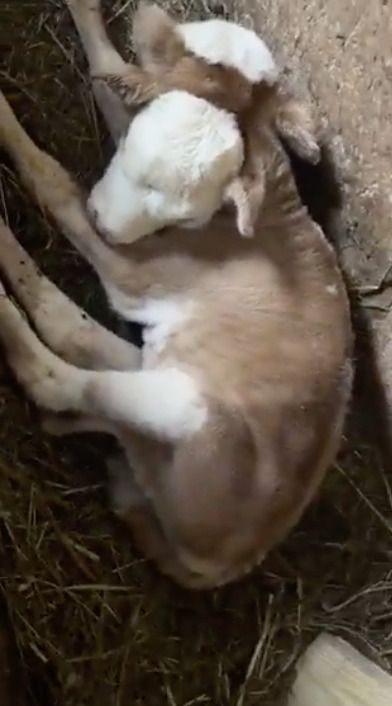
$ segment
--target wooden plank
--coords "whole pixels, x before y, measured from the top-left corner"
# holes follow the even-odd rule
[[[289,697],[288,706],[392,706],[392,676],[361,654],[348,643],[342,639],[328,634],[321,634],[311,645],[299,661],[297,669],[297,676]]]

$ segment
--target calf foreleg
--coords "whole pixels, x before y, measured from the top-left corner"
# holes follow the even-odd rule
[[[109,493],[113,511],[130,529],[136,547],[141,554],[155,563],[160,571],[174,580],[177,584],[189,589],[212,588],[205,581],[203,576],[192,572],[182,563],[173,538],[168,538],[151,502],[146,496],[135,480],[132,471],[124,457],[114,457],[108,461],[109,481]]]
[[[90,317],[53,284],[37,267],[33,260],[18,242],[0,216],[0,268],[5,276],[15,296],[26,311],[39,334],[48,346],[66,360],[78,366],[94,369],[113,369],[122,370],[139,368],[141,355],[139,349],[112,333]]]
[[[1,91],[0,93],[0,145],[6,149],[14,161],[26,186],[41,206],[52,215],[60,229],[91,265],[103,281],[115,282],[119,279],[126,279],[128,270],[126,260],[106,244],[93,229],[89,222],[80,190],[70,176],[57,161],[36,146],[19,122]]]

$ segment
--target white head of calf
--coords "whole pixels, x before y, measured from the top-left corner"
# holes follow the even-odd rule
[[[244,149],[241,133],[234,116],[250,106],[255,84],[274,85],[278,79],[278,69],[267,46],[255,33],[231,22],[219,20],[178,24],[160,7],[142,5],[134,15],[133,40],[140,67],[130,65],[124,73],[106,78],[128,106],[142,106],[141,110],[133,120],[104,176],[92,191],[88,204],[90,212],[98,229],[111,243],[128,243],[170,224],[181,223],[190,227],[201,226],[209,220],[232,192],[231,184],[236,180],[243,165]],[[244,236],[245,232],[238,216],[237,225]]]
[[[112,243],[129,243],[142,236],[177,222],[194,227],[204,224],[222,204],[224,190],[230,181],[239,173],[243,160],[243,143],[234,116],[214,106],[207,101],[182,91],[176,90],[163,94],[150,103],[133,119],[106,172],[93,189],[88,201],[88,209],[99,231]]]

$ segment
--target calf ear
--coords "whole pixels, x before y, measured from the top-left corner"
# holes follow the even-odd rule
[[[321,155],[320,148],[317,141],[315,126],[310,106],[304,102],[297,99],[287,93],[283,93],[277,97],[277,106],[274,121],[275,127],[278,133],[299,157],[312,164],[317,164],[320,160]]]
[[[151,71],[161,71],[171,67],[187,53],[185,45],[181,37],[176,31],[177,24],[166,11],[157,5],[142,2],[134,14],[132,36],[132,44],[139,63],[142,67]]]
[[[239,232],[244,237],[253,237],[260,209],[264,200],[265,192],[265,177],[263,169],[259,168],[257,177],[250,177],[246,175],[237,177],[226,187],[224,195],[224,201],[233,203],[236,211],[236,221]]]
[[[159,87],[155,79],[142,69],[134,65],[128,65],[124,72],[116,74],[108,74],[92,77],[96,80],[104,82],[114,93],[120,97],[125,106],[130,109],[144,105],[154,99],[160,94]]]

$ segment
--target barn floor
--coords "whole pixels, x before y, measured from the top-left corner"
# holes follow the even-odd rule
[[[11,706],[2,683],[2,659],[7,660],[9,638],[17,648],[10,651],[12,667],[28,697],[17,704],[109,706],[184,706],[203,704],[247,706],[253,704],[276,705],[285,694],[296,657],[321,629],[339,633],[384,666],[392,667],[392,521],[392,488],[374,441],[377,425],[376,413],[362,385],[358,385],[355,419],[350,419],[343,449],[318,499],[289,540],[249,580],[212,594],[194,595],[178,590],[133,553],[129,539],[109,513],[103,488],[102,439],[90,437],[54,442],[41,432],[36,410],[29,406],[14,385],[5,367],[0,367],[0,698],[2,705]],[[75,34],[62,0],[0,0],[0,84],[32,135],[88,186],[104,165],[107,146],[93,103]],[[49,275],[91,313],[103,319],[108,315],[95,278],[23,193],[6,159],[1,159],[0,208],[23,243]],[[125,38],[125,19],[131,9],[131,2],[110,2],[111,28]],[[209,9],[204,0],[196,0],[185,7],[176,2],[173,9],[205,17]],[[211,2],[215,14],[223,11],[222,4]]]

